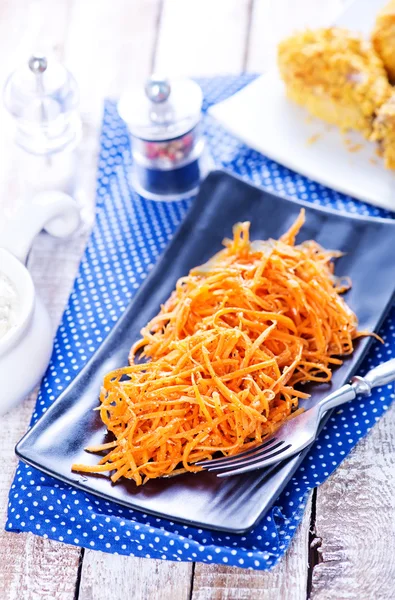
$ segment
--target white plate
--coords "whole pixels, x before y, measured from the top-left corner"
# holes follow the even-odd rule
[[[385,169],[382,160],[376,156],[376,145],[365,141],[356,131],[343,136],[337,129],[309,116],[306,110],[294,104],[286,98],[283,84],[275,69],[259,78],[227,100],[212,107],[209,112],[233,134],[254,149],[284,165],[316,181],[341,192],[370,203],[391,210],[395,210],[395,173]],[[382,0],[357,0],[350,5],[335,23],[367,35],[371,29],[378,11],[386,2]]]

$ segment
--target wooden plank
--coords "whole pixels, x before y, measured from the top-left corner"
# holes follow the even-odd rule
[[[311,495],[306,507],[305,515],[286,555],[271,571],[263,572],[215,565],[197,564],[195,568],[195,573],[191,600],[306,600],[308,542],[311,505]]]
[[[103,96],[118,96],[125,86],[141,81],[150,74],[161,6],[160,0],[116,0],[110,3],[106,0],[86,0],[82,2],[74,2],[71,18],[66,54],[67,63],[77,79],[81,89],[82,110],[85,115],[87,133],[85,144],[89,145],[85,153],[90,163],[88,169],[88,179],[94,179],[97,127],[101,119]],[[88,550],[84,554],[78,595],[79,599],[107,600],[110,589],[112,600],[124,598],[143,599],[153,598],[159,589],[163,598],[186,600],[189,596],[192,565],[104,554]],[[50,270],[47,247],[41,258]],[[53,294],[52,303],[57,303],[60,295],[58,290]],[[58,275],[54,274],[55,281],[61,285]],[[89,44],[87,44],[87,32],[89,32]]]
[[[0,597],[9,600],[32,600],[36,598],[70,600],[74,598],[80,552],[75,548],[26,534],[15,535],[4,531],[8,493],[17,461],[14,452],[14,445],[27,429],[35,399],[36,393],[32,393],[26,401],[2,419],[2,434],[0,438],[0,452],[3,459],[3,466],[0,472]],[[26,61],[34,51],[53,52],[61,56],[68,22],[70,0],[61,0],[55,4],[50,0],[30,0],[23,3],[1,2],[0,7],[0,52],[13,60],[2,60],[0,67],[0,79],[3,83],[10,69]],[[2,210],[19,202],[19,196],[23,190],[18,152],[9,137],[2,135],[0,142],[0,196],[2,200]],[[35,281],[45,302],[53,289],[51,282],[42,282],[39,269],[34,274]],[[8,117],[3,110],[0,116],[2,131],[7,131],[6,122]],[[54,330],[61,311],[61,307],[52,311]],[[72,275],[67,280],[67,268],[63,273],[64,279],[70,286]]]
[[[142,81],[150,74],[153,58],[153,51],[156,38],[161,5],[161,0],[119,0],[84,0],[84,2],[74,1],[66,51],[66,59],[80,86],[82,111],[91,118],[100,118],[103,97],[108,96],[118,97],[127,85]]]
[[[191,564],[111,555],[91,551],[85,554],[81,575],[81,581],[78,600],[108,600],[110,592],[112,600],[132,599],[137,600],[152,600],[156,598],[163,600],[188,600],[190,596],[191,574]]]
[[[394,597],[395,565],[395,483],[394,472],[395,450],[395,405],[393,405],[385,416],[374,427],[367,437],[359,443],[353,452],[318,491],[317,496],[315,534],[317,538],[317,563],[313,567],[311,600],[365,599],[388,600]]]
[[[114,600],[126,597],[146,599],[155,597],[157,590],[161,589],[161,598],[175,598],[182,600],[189,598],[192,564],[175,563],[125,557],[106,556],[92,551],[86,551],[83,562],[79,596],[81,600],[106,598],[106,592],[109,588],[108,581],[116,582],[117,586],[111,586]],[[174,41],[172,33],[179,23],[190,24],[190,12],[185,13],[185,6],[178,4],[182,14],[176,13],[177,6],[173,3],[165,3],[161,20],[160,49],[158,56],[164,59],[161,68],[165,68],[166,59],[171,61],[171,68],[165,72],[172,75],[181,73],[181,66],[184,59],[183,52],[178,53],[177,60],[171,58]],[[146,22],[140,22],[139,11],[134,5],[128,4],[128,14],[122,13],[123,24],[120,31],[128,31],[128,24],[135,22],[135,27],[145,36],[144,41],[139,42],[140,48],[129,54],[132,61],[136,56],[144,61],[140,64],[138,74],[144,76],[148,75],[151,64],[151,58],[149,48],[153,48],[156,37],[155,27],[158,15],[153,12],[151,26]],[[118,61],[124,66],[123,58],[121,54],[122,43],[118,40],[116,47],[118,50],[113,55],[106,75],[107,81],[101,89],[99,95],[107,91],[106,85],[117,92],[123,83],[124,68],[119,70],[119,82],[114,85],[113,61]],[[108,28],[107,18],[96,14],[94,23],[102,23],[101,28]],[[196,2],[188,2],[188,9],[194,9],[196,14],[202,14]],[[102,64],[100,58],[96,56],[96,65]],[[134,61],[130,65],[130,73],[134,71]],[[99,30],[98,37],[100,47],[102,38]],[[78,52],[74,49],[74,57],[77,61]],[[84,27],[80,24],[79,31],[84,32]],[[89,68],[85,66],[84,73],[88,74]],[[201,72],[205,72],[206,67],[204,64]],[[91,44],[97,49],[96,41]],[[242,52],[243,42],[238,50]],[[114,14],[110,23],[114,23]],[[244,33],[238,39],[243,40]],[[190,68],[187,73],[194,73]],[[107,69],[106,61],[103,68]],[[197,53],[197,59],[202,58]],[[78,11],[85,9],[78,7]],[[107,31],[106,35],[113,35]],[[89,81],[85,84],[90,87]],[[151,8],[155,7],[151,2]],[[73,38],[75,45],[75,34]],[[82,66],[80,72],[82,77]],[[137,11],[132,15],[133,10]]]
[[[281,0],[274,2],[270,0],[254,0],[251,24],[251,32],[247,54],[246,69],[252,72],[261,73],[272,67],[276,59],[276,49],[279,42],[296,30],[308,27],[328,26],[341,10],[346,0],[331,0],[331,2],[324,2],[320,0]]]
[[[54,53],[61,57],[68,23],[70,0],[60,0],[55,4],[49,0],[28,0],[22,3],[7,1],[0,2],[0,41],[2,49],[7,49],[7,59],[0,62],[0,75],[2,82],[9,71],[27,61],[31,54],[38,51],[46,53]]]
[[[12,534],[2,534],[0,549],[0,597],[5,600],[74,600],[79,560],[79,553],[78,549],[35,536],[22,534],[18,535]]]
[[[54,542],[28,534],[16,534],[3,531],[6,517],[8,493],[17,461],[14,452],[14,446],[26,430],[34,403],[36,394],[32,393],[25,402],[11,413],[2,417],[2,434],[0,438],[0,452],[3,462],[0,472],[0,598],[8,600],[32,600],[38,598],[49,600],[73,600],[79,560],[79,550],[73,547]]]
[[[164,0],[160,31],[155,62],[155,71],[173,76],[195,76],[202,75],[206,76],[224,73],[238,73],[243,70],[244,58],[248,31],[250,4],[249,0]]]
[[[213,2],[202,0],[198,2],[189,0],[165,0],[154,70],[172,75],[213,75],[221,73],[239,73],[244,67],[252,4],[241,0],[217,0]],[[279,598],[298,600],[306,597],[306,587],[309,511],[308,507],[305,520],[286,559],[270,572],[256,572],[216,565],[196,564],[193,583],[192,600],[201,600]]]
[[[340,598],[393,598],[394,563],[394,502],[395,490],[393,474],[394,456],[394,408],[374,429],[365,441],[361,442],[351,456],[317,492],[316,521],[317,548],[315,553],[317,564],[312,564],[312,583],[311,600],[336,600]],[[262,72],[274,64],[278,41],[295,30],[307,25],[318,26],[334,18],[344,1],[324,4],[318,0],[304,0],[303,5],[289,0],[278,0],[274,3],[267,0],[255,0],[247,64],[248,71]]]

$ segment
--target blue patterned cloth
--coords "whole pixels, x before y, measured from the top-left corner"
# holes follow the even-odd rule
[[[362,437],[367,433],[388,407],[393,397],[393,386],[375,389],[372,398],[343,406],[330,420],[304,461],[271,510],[251,532],[245,535],[230,535],[186,526],[128,509],[75,489],[24,464],[19,464],[10,492],[6,530],[16,532],[27,531],[67,543],[113,553],[171,560],[226,564],[253,569],[267,569],[275,565],[285,552],[303,515],[308,492],[327,478]],[[128,179],[130,156],[128,135],[112,101],[105,103],[97,183],[97,220],[79,270],[69,302],[56,336],[51,362],[41,387],[32,421],[36,421],[77,374],[105,338],[156,261],[185,215],[190,201],[159,203],[143,200],[131,189]],[[208,114],[204,116],[205,133],[211,153],[217,166],[222,166],[269,190],[346,212],[393,218],[394,215],[331,190],[283,167],[247,147],[222,129]],[[240,76],[200,80],[205,96],[205,108],[231,95],[250,81],[252,76]],[[395,355],[395,313],[393,309],[380,333],[385,342],[384,346],[375,343],[363,365],[362,373],[381,361]]]

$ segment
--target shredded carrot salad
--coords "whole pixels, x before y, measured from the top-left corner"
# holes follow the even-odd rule
[[[235,224],[233,239],[224,241],[225,248],[205,264],[194,269],[178,281],[175,290],[156,316],[143,329],[129,356],[130,365],[113,371],[105,377],[100,397],[100,412],[103,422],[114,437],[114,441],[86,450],[106,453],[95,466],[77,464],[72,467],[75,471],[95,473],[109,471],[113,482],[124,476],[139,485],[153,478],[201,469],[194,462],[212,457],[217,451],[230,456],[258,444],[298,410],[298,400],[309,396],[295,386],[298,382],[328,382],[331,378],[331,367],[342,364],[341,356],[353,353],[353,340],[358,336],[357,319],[340,295],[349,287],[349,282],[337,280],[332,259],[341,256],[340,252],[324,250],[314,240],[295,245],[295,238],[304,222],[304,209],[300,214],[290,229],[279,240],[249,241],[249,222]]]

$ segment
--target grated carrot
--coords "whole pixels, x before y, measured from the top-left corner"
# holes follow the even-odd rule
[[[304,222],[304,209],[297,220],[279,240],[249,241],[249,222],[235,224],[232,240],[224,240],[225,248],[205,264],[192,270],[177,282],[175,290],[156,316],[142,330],[141,337],[130,350],[130,365],[113,371],[105,377],[100,397],[100,412],[103,422],[115,438],[113,442],[86,449],[93,452],[106,452],[96,466],[76,464],[72,470],[90,473],[111,472],[112,482],[124,476],[139,485],[150,479],[201,469],[194,464],[217,453],[232,455],[257,445],[297,411],[299,400],[309,396],[295,384],[308,381],[330,382],[332,366],[342,364],[341,356],[353,353],[353,341],[357,336],[357,318],[340,296],[349,286],[348,280],[335,278],[333,259],[342,253],[324,250],[314,240],[295,245],[295,238]]]

